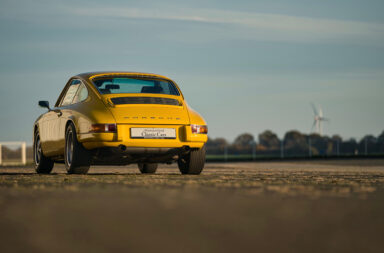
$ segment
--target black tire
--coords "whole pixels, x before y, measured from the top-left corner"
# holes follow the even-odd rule
[[[49,158],[45,156],[44,156],[41,145],[40,136],[38,131],[36,131],[34,136],[33,153],[34,163],[35,169],[38,174],[49,174],[52,170],[54,166],[54,161],[53,161]]]
[[[191,150],[189,154],[180,158],[178,161],[178,166],[181,173],[184,174],[198,175],[202,172],[205,163],[206,149],[204,145],[201,149],[195,150]]]
[[[72,123],[68,125],[66,130],[65,141],[65,150],[64,152],[65,166],[68,174],[86,174],[90,167],[90,152],[83,147],[81,143],[79,143],[77,139],[76,130]]]
[[[144,174],[154,174],[156,172],[158,165],[157,163],[138,163],[138,167],[141,173]]]

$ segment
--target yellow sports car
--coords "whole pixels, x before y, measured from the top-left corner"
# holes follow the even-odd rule
[[[155,173],[158,163],[168,163],[177,162],[182,174],[200,174],[204,166],[205,160],[205,145],[208,131],[206,122],[200,115],[188,106],[178,86],[170,79],[164,76],[154,74],[130,72],[95,72],[80,74],[71,78],[67,83],[53,108],[50,108],[48,101],[39,101],[39,106],[46,107],[49,111],[39,116],[34,125],[34,160],[37,173],[50,173],[55,163],[64,163],[68,173],[79,174],[86,174],[91,165],[124,165],[137,163],[141,173]]]

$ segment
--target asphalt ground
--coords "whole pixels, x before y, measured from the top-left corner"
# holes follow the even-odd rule
[[[67,175],[62,166],[57,166],[51,175],[36,175],[32,167],[0,167],[0,252],[384,252],[384,160],[353,160],[302,162],[209,163],[200,176],[182,176],[175,165],[161,165],[156,175],[140,175],[136,166],[116,167],[92,167],[88,175]]]

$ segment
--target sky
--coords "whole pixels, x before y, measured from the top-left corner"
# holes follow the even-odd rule
[[[322,107],[324,116],[331,120],[323,124],[324,134],[329,135],[339,134],[345,139],[353,138],[360,139],[367,134],[379,135],[384,129],[384,0],[258,0],[237,0],[151,1],[147,0],[119,1],[0,0],[0,141],[32,141],[33,122],[45,110],[37,106],[38,100],[47,100],[53,105],[70,76],[83,72],[117,70],[147,72],[168,76],[178,83],[189,105],[203,115],[209,125],[209,137],[223,137],[231,141],[240,134],[246,132],[256,136],[268,128],[282,137],[287,130],[297,130],[310,133],[314,117],[310,102]]]

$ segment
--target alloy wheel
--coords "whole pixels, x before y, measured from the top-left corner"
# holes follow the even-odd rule
[[[42,151],[41,146],[41,144],[39,134],[36,135],[35,147],[34,145],[35,153],[34,151],[35,164],[38,165],[40,164]]]
[[[67,134],[66,147],[66,161],[69,166],[72,164],[73,154],[73,134],[74,133],[70,132]]]

